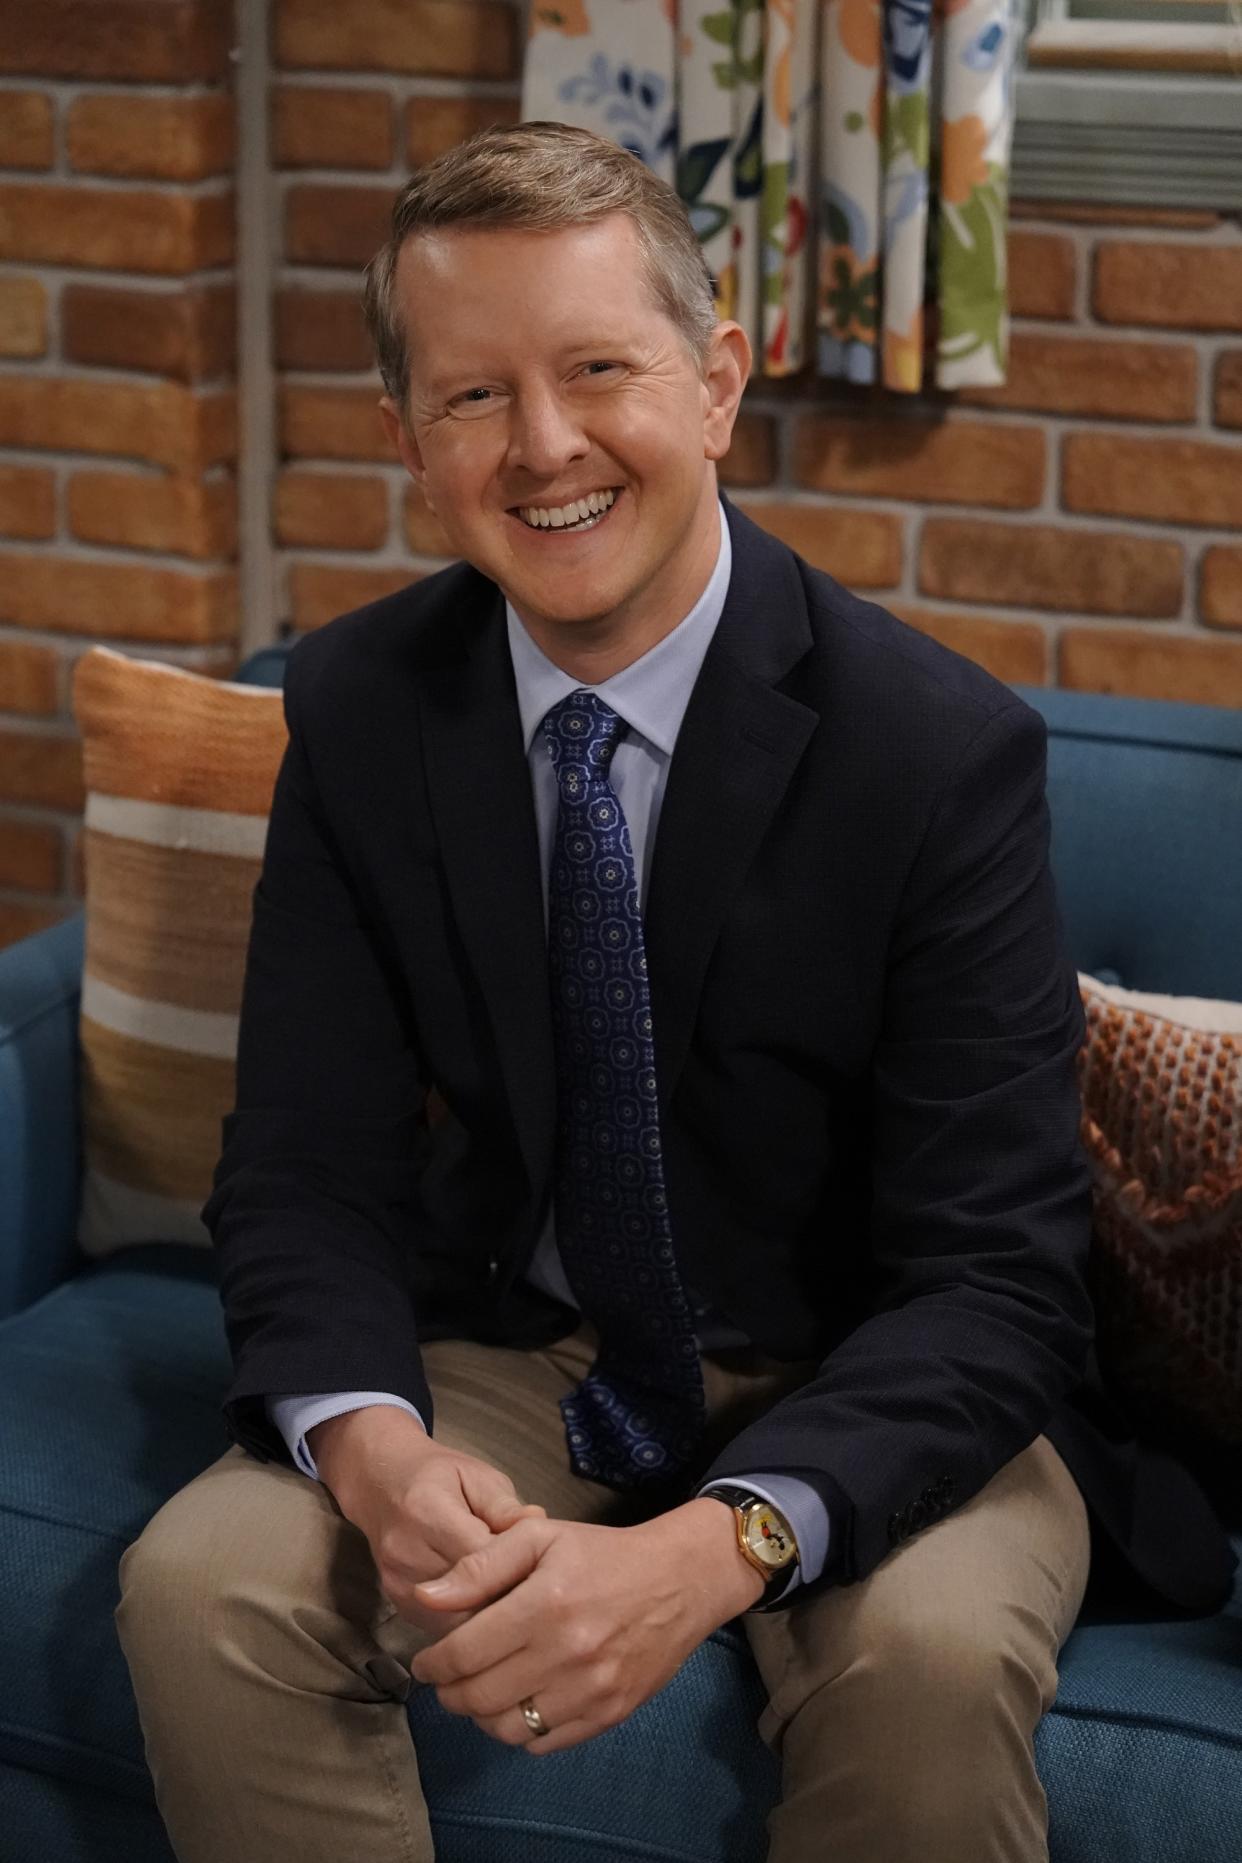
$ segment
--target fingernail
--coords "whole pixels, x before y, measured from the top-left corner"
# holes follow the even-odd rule
[[[449,1588],[451,1582],[446,1577],[430,1581],[423,1581],[419,1582],[418,1588],[428,1593],[440,1593]]]

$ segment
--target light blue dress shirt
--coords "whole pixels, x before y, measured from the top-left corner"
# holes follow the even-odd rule
[[[702,596],[676,628],[639,659],[593,689],[629,726],[613,753],[609,775],[630,830],[641,905],[645,909],[650,863],[669,765],[689,698],[724,607],[731,571],[732,551],[727,521],[719,505],[719,545],[715,568]],[[547,711],[582,684],[551,662],[533,641],[512,606],[506,601],[507,628],[523,735],[530,767],[545,899],[558,806],[557,780],[540,728]],[[730,1480],[777,1505],[789,1521],[799,1545],[799,1563],[786,1589],[820,1576],[827,1554],[829,1526],[826,1508],[815,1489],[795,1476],[747,1474]],[[422,1422],[417,1408],[392,1393],[354,1391],[331,1394],[269,1395],[265,1400],[269,1420],[279,1429],[297,1466],[315,1480],[320,1478],[305,1437],[311,1428],[332,1416],[375,1404],[395,1404]],[[572,1307],[579,1307],[561,1265],[551,1211],[527,1272],[528,1282]],[[745,1334],[711,1311],[695,1289],[689,1287],[701,1350],[748,1343]]]

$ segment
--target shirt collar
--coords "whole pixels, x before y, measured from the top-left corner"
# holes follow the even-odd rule
[[[620,672],[592,689],[621,716],[632,732],[642,736],[666,756],[671,756],[692,689],[722,613],[730,579],[732,554],[728,523],[723,508],[719,507],[720,540],[715,567],[699,600],[672,632]],[[524,742],[528,754],[547,711],[582,684],[551,662],[536,644],[506,598],[506,620]]]

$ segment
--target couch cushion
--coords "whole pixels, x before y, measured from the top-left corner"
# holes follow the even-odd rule
[[[227,1449],[218,1405],[231,1373],[212,1258],[187,1245],[147,1243],[117,1252],[0,1327],[0,1582],[0,1671],[5,1680],[0,1766],[72,1781],[150,1806],[153,1798],[135,1705],[113,1621],[120,1556],[161,1504]],[[728,1626],[697,1651],[670,1685],[621,1727],[580,1748],[531,1765],[439,1708],[431,1691],[413,1690],[410,1707],[442,1863],[601,1863],[637,1857],[694,1863],[757,1863],[764,1853],[764,1817],[778,1790],[777,1763],[752,1730],[763,1698],[741,1633]],[[1205,1622],[1079,1626],[1063,1653],[1060,1698],[1039,1731],[1038,1756],[1052,1809],[1053,1863],[1227,1863],[1242,1853],[1242,1734],[1237,1707],[1242,1678],[1241,1595],[1227,1613]],[[642,1779],[644,1790],[617,1793],[616,1778]]]
[[[1062,1653],[1058,1699],[1037,1732],[1037,1761],[1048,1793],[1052,1863],[1215,1863],[1242,1856],[1242,1567],[1230,1605],[1215,1618],[1187,1621],[1079,1625]],[[1242,1535],[1233,1542],[1242,1554]]]

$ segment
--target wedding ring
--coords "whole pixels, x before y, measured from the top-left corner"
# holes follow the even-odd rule
[[[551,1731],[544,1722],[538,1710],[533,1703],[533,1698],[526,1698],[520,1705],[524,1717],[528,1726],[536,1736],[546,1735]]]

